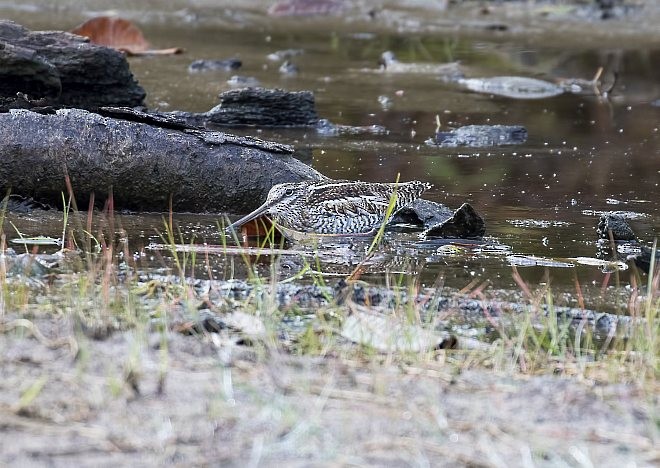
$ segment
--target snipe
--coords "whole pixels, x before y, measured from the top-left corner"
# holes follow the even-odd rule
[[[388,222],[393,214],[409,205],[432,185],[418,181],[398,183],[371,183],[367,182],[326,180],[312,182],[284,183],[273,186],[269,192],[266,201],[257,209],[230,225],[227,229],[229,231],[262,215],[268,215],[287,238],[299,240],[310,234],[317,235],[369,235],[375,233],[385,220],[391,199],[395,194],[395,205]]]

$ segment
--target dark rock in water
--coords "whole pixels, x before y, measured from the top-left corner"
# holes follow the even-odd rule
[[[377,134],[387,133],[387,130],[379,126],[356,127],[335,125],[327,121],[320,121],[316,112],[314,96],[311,91],[290,92],[277,89],[253,88],[243,88],[224,92],[220,96],[221,104],[204,113],[194,113],[181,111],[167,112],[149,111],[129,108],[103,107],[99,112],[104,115],[139,122],[147,123],[161,127],[180,130],[200,130],[207,126],[307,127],[318,126],[319,134],[360,134],[364,133]]]
[[[424,238],[453,238],[468,239],[481,238],[485,233],[485,224],[482,218],[467,202],[454,211],[443,205],[429,200],[417,199],[413,204],[400,210],[395,215],[391,223],[395,224],[400,223],[411,224],[423,227],[424,231],[421,236]]]
[[[204,59],[196,60],[189,65],[188,71],[193,73],[197,72],[212,71],[230,71],[238,69],[242,66],[242,61],[235,58],[229,58],[231,59],[217,60],[206,60]]]
[[[61,194],[66,192],[65,175],[69,176],[79,206],[87,206],[91,192],[100,204],[112,190],[115,208],[143,211],[168,211],[170,200],[175,211],[243,213],[254,209],[275,183],[322,179],[321,174],[292,157],[293,149],[286,145],[218,132],[205,132],[197,130],[173,130],[148,124],[108,118],[78,109],[64,109],[48,116],[25,110],[13,110],[0,116],[0,186],[11,188],[13,193],[61,206]]]
[[[628,241],[635,240],[636,236],[624,217],[617,215],[608,214],[600,217],[597,227],[597,233],[599,238],[605,240],[610,240],[610,232],[611,230],[613,241]]]
[[[527,131],[523,126],[483,125],[469,125],[446,132],[437,132],[432,139],[427,140],[427,144],[432,146],[449,147],[457,147],[461,146],[474,147],[484,147],[520,144],[524,143],[527,139]]]
[[[424,227],[425,230],[444,222],[453,215],[453,211],[448,207],[432,201],[421,199],[416,199],[413,204],[398,211],[394,216],[391,222],[393,224],[410,224]]]
[[[485,233],[485,224],[483,220],[470,204],[465,203],[456,210],[450,218],[424,231],[423,236],[426,238],[440,237],[441,238],[477,238],[482,237]]]
[[[638,268],[648,274],[650,271],[651,261],[653,257],[653,249],[645,246],[642,246],[638,254],[631,255],[627,257],[627,260],[633,260]],[[655,255],[654,263],[656,270],[660,264],[660,250],[656,250]]]
[[[70,106],[94,110],[101,106],[138,106],[142,104],[146,94],[133,77],[124,54],[113,49],[89,43],[86,38],[63,32],[33,32],[11,21],[0,20],[0,113],[12,108],[50,107],[55,108]]]
[[[220,95],[220,104],[204,114],[205,119],[210,123],[218,125],[257,126],[308,126],[315,125],[318,121],[318,116],[315,109],[315,102],[313,93],[309,91],[292,92],[276,89],[253,88],[226,91]]]

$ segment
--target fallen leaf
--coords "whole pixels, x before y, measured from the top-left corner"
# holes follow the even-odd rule
[[[128,20],[116,17],[103,16],[90,19],[75,28],[70,32],[80,35],[88,37],[91,43],[114,48],[118,50],[123,51],[130,55],[165,55],[181,53],[184,49],[178,48],[158,49],[156,50],[152,49],[139,28],[135,24]]]

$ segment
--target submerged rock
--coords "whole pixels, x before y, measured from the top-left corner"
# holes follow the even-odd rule
[[[242,65],[242,61],[236,58],[229,58],[231,59],[215,60],[208,60],[204,59],[196,60],[189,65],[188,71],[192,73],[208,71],[230,71],[239,69]]]
[[[326,119],[320,119],[316,124],[316,129],[318,134],[324,136],[351,135],[360,135],[365,134],[380,135],[384,135],[389,133],[387,129],[380,125],[358,126],[335,124]]]
[[[528,134],[526,128],[522,126],[484,125],[469,125],[445,132],[438,131],[433,138],[426,141],[426,145],[444,147],[457,147],[461,146],[474,147],[484,147],[521,144],[526,142]]]

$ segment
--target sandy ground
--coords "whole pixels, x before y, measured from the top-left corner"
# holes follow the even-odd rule
[[[271,350],[266,345],[240,346],[233,337],[170,334],[167,340],[168,357],[163,359],[161,334],[141,335],[136,331],[117,332],[102,340],[78,338],[79,350],[75,359],[68,344],[57,346],[16,329],[0,335],[0,466],[246,466],[354,466],[656,466],[660,461],[657,439],[657,391],[621,384],[602,384],[573,377],[531,376],[473,368],[469,355],[442,354],[428,362],[390,363],[382,356],[359,362],[339,357],[299,357]],[[71,327],[65,319],[45,318],[33,322],[51,338],[67,335]]]

